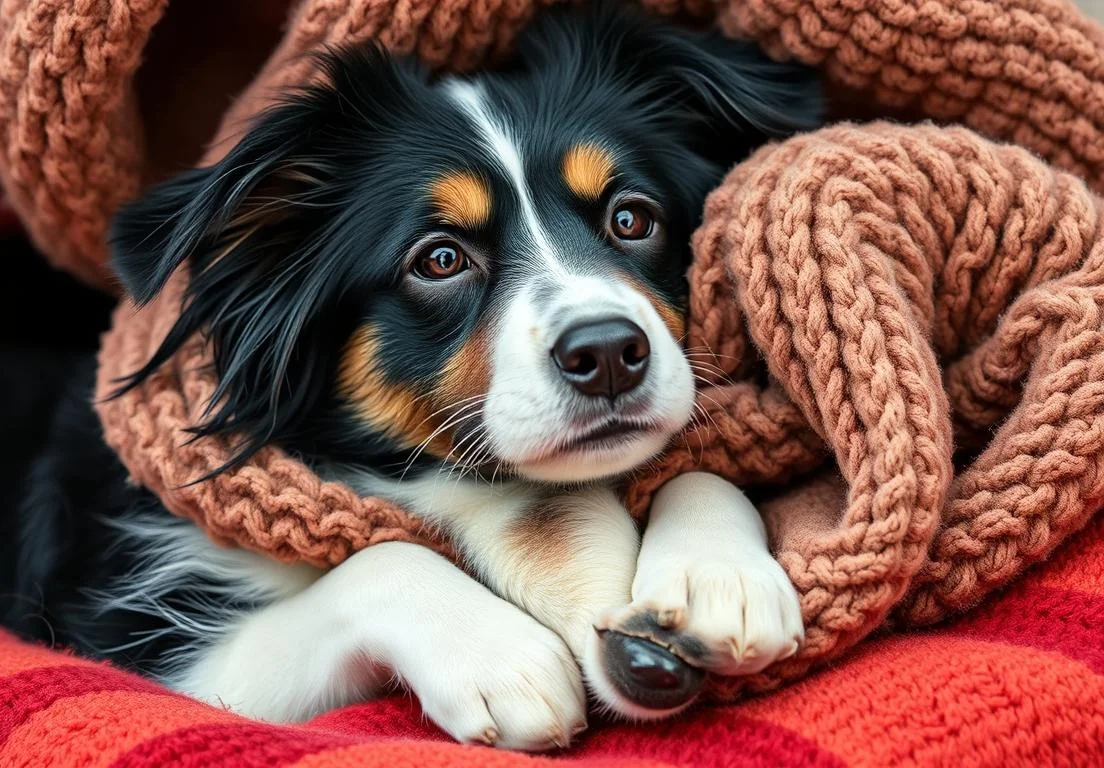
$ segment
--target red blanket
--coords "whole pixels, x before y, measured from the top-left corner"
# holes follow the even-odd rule
[[[1050,562],[1034,570],[1015,587],[959,621],[936,630],[886,636],[866,644],[838,664],[779,692],[733,706],[697,710],[677,721],[645,726],[592,724],[591,732],[570,753],[549,757],[534,757],[454,744],[422,720],[414,702],[398,698],[371,702],[327,714],[300,728],[260,724],[182,697],[121,671],[0,636],[0,768],[8,766],[265,766],[336,766],[508,768],[557,761],[586,766],[902,766],[906,765],[1011,766],[1104,765],[1104,519],[1098,519]]]

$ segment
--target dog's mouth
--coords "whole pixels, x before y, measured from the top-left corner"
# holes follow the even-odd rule
[[[559,482],[583,482],[620,475],[636,467],[662,450],[669,436],[662,424],[626,418],[622,416],[604,420],[579,428],[565,430],[565,434],[537,455],[515,465],[521,475],[533,480]]]
[[[571,437],[559,446],[555,453],[562,454],[572,453],[583,450],[599,450],[615,448],[642,434],[654,431],[655,427],[644,423],[616,418],[595,427],[590,428],[580,434]]]

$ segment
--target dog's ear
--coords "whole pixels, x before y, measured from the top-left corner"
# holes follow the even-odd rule
[[[330,52],[319,59],[323,69],[317,83],[294,93],[262,116],[218,164],[187,172],[154,187],[116,215],[112,231],[113,266],[127,290],[140,305],[154,298],[177,268],[188,268],[190,277],[180,315],[150,360],[122,381],[118,395],[143,382],[199,331],[211,345],[220,381],[196,434],[236,433],[246,438],[234,461],[241,460],[275,436],[287,433],[312,403],[324,396],[327,345],[311,339],[331,340],[338,295],[345,286],[335,273],[337,260],[320,258],[360,179],[349,160],[371,165],[375,141],[415,88],[425,87],[425,75],[412,64],[395,60],[376,47]]]
[[[228,248],[240,257],[250,250],[253,258],[271,258],[273,253],[237,247],[239,240],[297,219],[312,209],[316,191],[330,184],[345,170],[334,166],[334,147],[361,138],[375,127],[375,118],[386,119],[387,101],[409,86],[419,75],[374,46],[330,52],[316,58],[323,77],[319,83],[289,94],[281,103],[262,114],[238,143],[217,164],[184,172],[147,190],[139,199],[123,207],[113,219],[110,235],[113,269],[127,291],[140,305],[153,299],[172,273],[190,258],[194,272],[203,270],[213,260],[229,255]],[[351,95],[379,107],[373,116],[350,104]]]
[[[113,219],[110,235],[112,267],[127,292],[141,306],[154,298],[174,271],[189,260],[196,274],[221,255],[242,256],[249,249],[234,246],[239,237],[257,233],[262,226],[272,226],[289,217],[300,197],[308,195],[312,187],[326,183],[326,168],[312,162],[303,137],[310,135],[315,115],[312,110],[286,108],[270,114],[218,163],[212,166],[189,170],[150,188],[139,199],[123,207]]]
[[[818,127],[824,119],[825,101],[819,71],[798,63],[772,60],[754,43],[726,38],[718,33],[681,27],[624,3],[599,0],[583,10],[554,9],[534,26],[518,47],[520,56],[533,70],[572,67],[577,88],[587,87],[584,83],[605,81],[627,94],[658,121],[681,121],[697,138],[752,147],[767,140]],[[740,148],[721,148],[725,155]]]

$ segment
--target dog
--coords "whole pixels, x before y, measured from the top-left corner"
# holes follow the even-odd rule
[[[824,118],[818,75],[801,65],[772,61],[751,44],[680,27],[612,3],[545,11],[522,35],[502,67],[470,76],[434,74],[369,44],[335,50],[320,57],[321,76],[260,116],[220,162],[160,182],[118,213],[112,229],[112,266],[136,303],[152,301],[174,271],[187,268],[191,280],[179,318],[149,362],[119,386],[138,387],[195,333],[208,340],[220,384],[196,436],[233,439],[236,465],[266,444],[277,444],[327,478],[402,505],[444,532],[457,545],[463,568],[423,547],[397,541],[370,546],[327,572],[216,545],[137,486],[104,442],[90,401],[93,361],[75,363],[56,402],[25,415],[49,424],[29,468],[18,505],[3,511],[4,624],[25,636],[56,642],[141,672],[190,695],[269,721],[298,721],[401,685],[413,690],[427,716],[457,740],[532,751],[566,746],[586,727],[588,694],[598,709],[636,721],[670,716],[695,700],[703,672],[745,676],[796,652],[804,635],[796,591],[768,549],[763,522],[745,495],[727,481],[699,471],[676,478],[658,492],[642,535],[616,495],[617,480],[659,454],[693,419],[698,361],[683,349],[691,237],[707,194],[730,166],[765,141],[815,127]]]

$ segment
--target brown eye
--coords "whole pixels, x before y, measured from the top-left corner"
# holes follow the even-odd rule
[[[468,261],[466,256],[458,246],[450,243],[443,243],[430,246],[418,259],[415,265],[416,272],[426,279],[439,280],[450,278],[468,269]]]
[[[644,205],[634,203],[619,205],[611,215],[610,227],[614,236],[622,240],[638,240],[646,238],[652,234],[654,227],[654,218]]]

